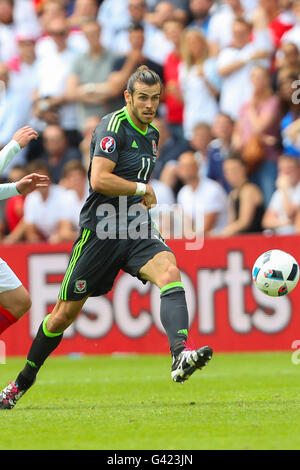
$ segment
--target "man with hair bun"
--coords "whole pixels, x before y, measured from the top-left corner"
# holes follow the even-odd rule
[[[155,164],[159,135],[158,129],[151,124],[159,104],[162,86],[160,78],[154,71],[143,65],[130,76],[124,94],[126,106],[115,112],[104,116],[94,132],[91,143],[90,164],[88,172],[89,185],[89,194],[81,211],[79,224],[81,229],[79,237],[74,245],[68,267],[60,289],[59,298],[52,312],[46,316],[39,329],[30,349],[24,369],[19,374],[15,381],[10,383],[0,394],[0,409],[11,409],[35,381],[37,373],[46,359],[58,346],[63,336],[63,332],[77,317],[88,297],[103,295],[109,292],[120,269],[145,282],[150,281],[160,289],[161,297],[161,321],[167,333],[173,362],[171,376],[174,381],[183,383],[198,369],[202,368],[212,358],[212,350],[208,345],[193,351],[186,347],[189,325],[189,321],[184,289],[174,255],[151,220],[148,210],[156,205],[156,197],[153,188],[148,183]]]

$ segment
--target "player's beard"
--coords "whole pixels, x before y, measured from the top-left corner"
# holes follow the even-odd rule
[[[143,119],[143,117],[139,115],[138,111],[134,104],[133,99],[132,97],[131,109],[132,113],[137,120],[142,124],[144,125],[148,125],[154,119],[156,112],[156,110],[153,115],[152,117],[151,115],[151,119],[147,120]]]

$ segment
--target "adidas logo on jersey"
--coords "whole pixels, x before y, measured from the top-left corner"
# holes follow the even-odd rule
[[[134,140],[132,144],[132,148],[138,148],[138,145],[135,140]]]

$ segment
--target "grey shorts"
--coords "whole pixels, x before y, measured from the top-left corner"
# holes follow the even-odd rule
[[[99,296],[108,293],[112,288],[114,281],[120,270],[122,270],[138,278],[144,283],[147,282],[140,278],[139,273],[140,269],[151,259],[158,253],[164,251],[172,252],[163,239],[159,231],[152,226],[152,238],[124,239],[106,239],[102,240],[97,237],[96,233],[85,228],[81,230],[79,237],[74,244],[71,255],[68,267],[63,280],[59,294],[59,299],[64,300],[80,300],[87,296]]]

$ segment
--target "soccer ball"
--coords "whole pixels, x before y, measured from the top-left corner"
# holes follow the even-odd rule
[[[281,250],[276,249],[272,250],[269,250],[258,257],[254,264],[252,272],[252,277],[255,284],[258,288],[260,290],[267,295],[275,297],[286,295],[292,291],[296,286],[299,280],[299,265],[293,256]]]

